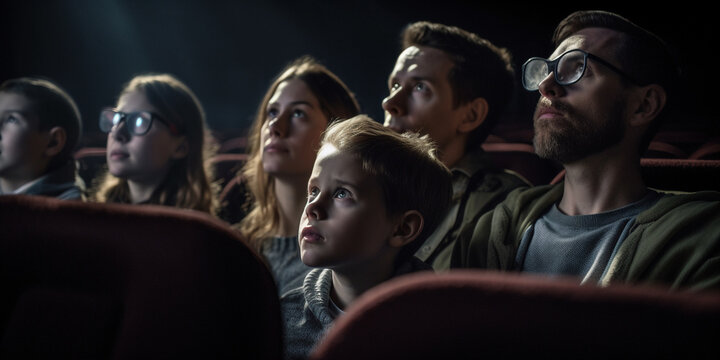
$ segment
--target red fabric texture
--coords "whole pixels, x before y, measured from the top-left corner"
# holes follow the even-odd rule
[[[605,288],[577,285],[576,280],[547,278],[511,273],[500,273],[477,270],[455,270],[442,274],[425,273],[413,274],[391,280],[367,292],[340,317],[310,357],[314,360],[343,359],[469,359],[534,357],[547,358],[629,358],[636,355],[642,358],[701,358],[717,354],[716,337],[720,330],[720,293],[671,293],[662,288],[615,285]]]
[[[240,235],[222,222],[203,213],[166,207],[86,203],[31,196],[0,196],[0,279],[3,286],[0,297],[0,316],[1,330],[0,357],[47,358],[112,358],[116,359],[169,358],[252,358],[275,359],[281,357],[281,321],[276,290],[269,271]]]

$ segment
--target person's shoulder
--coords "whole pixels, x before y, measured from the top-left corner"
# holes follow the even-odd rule
[[[711,206],[720,204],[720,192],[716,191],[681,192],[673,192],[657,191],[661,196],[656,205],[656,207],[667,209],[667,211],[671,211],[680,207],[687,206]]]
[[[716,191],[701,191],[697,192],[658,192],[661,196],[655,204],[655,205],[638,216],[638,222],[652,222],[660,219],[671,220],[674,222],[683,221],[683,219],[696,219],[692,221],[698,221],[702,218],[708,217],[714,224],[720,217],[720,192]]]

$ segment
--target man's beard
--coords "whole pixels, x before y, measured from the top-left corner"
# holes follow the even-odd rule
[[[534,120],[534,135],[533,142],[535,151],[540,157],[554,160],[562,164],[572,163],[605,150],[621,141],[625,134],[625,126],[623,120],[623,111],[625,107],[624,103],[617,103],[602,115],[602,120],[594,122],[584,114],[580,114],[570,107],[562,103],[553,103],[554,108],[564,113],[564,118],[559,120]]]

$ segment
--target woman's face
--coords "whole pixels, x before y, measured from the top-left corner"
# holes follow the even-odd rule
[[[107,161],[109,170],[114,176],[137,182],[150,182],[155,183],[164,178],[170,166],[172,160],[182,158],[187,155],[187,143],[185,137],[171,134],[170,129],[161,121],[153,120],[149,131],[143,135],[131,135],[127,130],[127,123],[123,121],[114,126],[108,135],[107,144]],[[133,91],[121,96],[118,102],[117,111],[125,113],[146,112],[157,114],[157,110],[147,100],[146,96],[141,91]]]
[[[311,172],[323,131],[328,127],[328,119],[321,109],[318,100],[303,81],[299,79],[292,79],[280,83],[275,92],[269,100],[266,110],[267,115],[261,130],[261,144],[263,168],[265,172],[277,178],[302,176],[306,181]]]

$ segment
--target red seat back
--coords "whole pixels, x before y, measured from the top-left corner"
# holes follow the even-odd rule
[[[242,237],[224,223],[203,213],[166,207],[87,203],[21,195],[0,197],[0,264],[0,358],[112,358],[116,359],[225,358],[252,358],[277,359],[281,357],[281,326],[279,302],[271,275],[257,255],[246,246]]]
[[[720,160],[671,159],[653,159],[641,158],[642,176],[647,186],[653,188],[661,190],[693,192],[697,191],[710,190],[720,191]],[[550,183],[554,184],[563,180],[566,171],[563,168],[553,179]]]
[[[562,167],[557,163],[551,160],[541,158],[535,153],[532,145],[524,143],[484,143],[482,146],[487,153],[492,162],[499,168],[512,170],[518,173],[524,177],[534,185],[541,185],[548,184]]]
[[[416,273],[388,281],[367,292],[339,318],[311,355],[312,360],[344,359],[436,359],[535,358],[682,358],[707,357],[717,353],[716,337],[720,332],[720,293],[671,293],[662,288],[616,285],[605,288],[578,285],[574,280],[544,278],[518,274],[485,272],[478,270],[457,270],[441,274]]]

